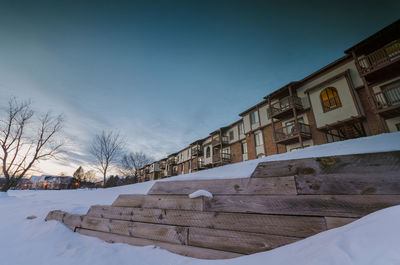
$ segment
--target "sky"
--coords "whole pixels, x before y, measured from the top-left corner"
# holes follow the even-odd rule
[[[65,173],[71,175],[80,164],[88,171],[93,160],[87,152],[94,136],[104,130],[118,131],[126,140],[126,151],[143,151],[158,160],[183,148],[194,141],[205,137],[212,131],[240,119],[238,114],[261,101],[264,96],[292,81],[299,80],[344,55],[343,51],[399,18],[400,1],[221,1],[50,1],[0,1],[0,107],[2,111],[11,96],[30,101],[37,112],[61,113],[66,117],[64,134],[68,139],[67,154],[56,161],[48,161],[39,165],[39,171],[51,174]]]

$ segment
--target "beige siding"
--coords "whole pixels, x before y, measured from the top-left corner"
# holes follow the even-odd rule
[[[244,132],[247,133],[249,133],[251,131],[250,122],[250,116],[251,115],[247,114],[243,117],[244,128]]]

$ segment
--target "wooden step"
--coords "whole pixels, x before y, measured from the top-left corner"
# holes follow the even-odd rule
[[[296,187],[293,176],[287,177],[259,178],[219,179],[221,180],[198,180],[178,181],[158,182],[153,185],[148,194],[167,195],[187,195],[200,189],[209,191],[214,195],[276,195],[278,194],[283,195],[296,194]]]
[[[153,245],[177,254],[202,259],[228,259],[238,257],[242,255],[242,254],[224,251],[215,250],[207,248],[203,248],[185,245],[180,245],[146,239],[120,235],[115,234],[84,229],[82,228],[77,228],[77,232],[85,235],[99,238],[106,241],[110,243],[124,243],[136,246],[146,246]]]
[[[125,207],[148,208],[168,209],[187,210],[193,210],[202,211],[204,206],[204,198],[202,197],[191,199],[187,196],[156,195],[135,195],[128,194],[126,195],[119,195],[112,205],[112,206]]]
[[[160,241],[178,244],[187,244],[187,228],[179,226],[175,226],[159,224],[155,224],[136,222],[120,220],[116,220],[92,217],[86,215],[83,219],[79,227],[92,230],[117,234]]]
[[[308,216],[322,216],[345,217],[354,217],[358,218],[381,209],[400,204],[400,195],[359,195],[355,196],[349,195],[309,195],[287,196],[266,196],[262,195],[254,196],[230,196],[218,195],[205,203],[204,211],[225,212],[260,213],[267,214],[301,215]]]
[[[388,152],[364,154],[348,155],[328,157],[324,157],[310,158],[291,160],[264,162],[260,163],[252,174],[252,178],[276,177],[300,175],[334,174],[350,173],[355,174],[364,174],[370,178],[378,177],[382,175],[383,172],[400,172],[400,151],[395,151],[393,152]]]
[[[291,216],[281,215],[246,214],[244,213],[222,213],[194,211],[169,210],[153,209],[134,208],[107,206],[98,206],[91,207],[87,215],[88,217],[106,218],[116,220],[121,220],[150,223],[174,225],[191,227],[195,227],[219,229],[279,235],[298,237],[306,237],[320,232],[326,230],[326,224],[324,218],[320,217]]]
[[[299,238],[289,237],[242,232],[232,231],[201,228],[191,228],[189,230],[189,245],[196,246],[240,253],[245,254],[250,254],[268,250],[300,240]]]
[[[317,194],[326,195],[370,195],[374,194],[379,195],[400,195],[400,171],[393,172],[388,171],[386,172],[380,172],[379,175],[372,177],[368,174],[345,173],[331,174],[307,175],[299,175],[295,177],[295,180],[298,194],[307,195],[319,195]]]

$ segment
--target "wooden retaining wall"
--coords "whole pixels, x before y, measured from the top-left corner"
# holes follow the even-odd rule
[[[208,259],[225,259],[272,249],[302,239],[320,232],[347,224],[365,215],[383,208],[400,204],[400,152],[378,153],[302,159],[260,163],[250,178],[159,182],[155,183],[147,195],[120,195],[111,206],[103,205],[92,206],[86,215],[74,215],[59,211],[51,211],[45,220],[57,220],[64,223],[73,230],[85,235],[97,237],[109,242],[120,242],[139,246],[154,245],[182,255]],[[213,195],[212,199],[204,197],[189,199],[188,194],[200,189],[209,190]]]

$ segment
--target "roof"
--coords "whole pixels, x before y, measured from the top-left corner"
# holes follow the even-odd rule
[[[346,54],[351,54],[352,51],[358,51],[358,54],[362,54],[368,47],[371,43],[373,43],[377,46],[384,46],[388,41],[394,40],[400,38],[400,19],[396,20],[396,21],[370,36],[356,44],[350,48],[345,51]],[[388,38],[393,38],[390,40],[388,40]]]
[[[266,104],[266,100],[264,100],[260,102],[248,109],[239,114],[241,116],[242,116],[258,107],[259,106],[264,104],[265,102]]]

